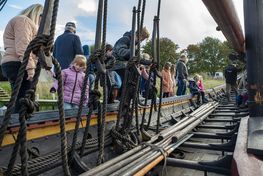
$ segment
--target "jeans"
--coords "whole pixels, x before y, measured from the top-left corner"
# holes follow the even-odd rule
[[[89,84],[89,91],[93,90],[93,84],[95,80],[95,74],[88,74]]]
[[[185,95],[186,91],[186,82],[182,79],[178,79],[178,87],[176,95],[178,96]]]
[[[67,109],[79,108],[79,106],[75,104],[68,103],[64,102],[64,107],[65,111]]]
[[[2,64],[2,70],[3,76],[7,78],[11,86],[12,91],[14,91],[15,83],[18,73],[21,63],[21,62],[12,61],[10,62],[9,62]],[[18,94],[17,99],[15,103],[14,113],[18,113],[20,108],[20,104],[19,102],[20,98],[24,97],[26,93],[26,91],[30,89],[31,85],[31,81],[29,81],[27,80],[28,74],[27,76],[27,71],[25,71],[22,83]]]
[[[236,96],[237,96],[237,84],[232,84],[226,83],[226,92],[227,100],[230,101],[230,95],[232,89],[234,91]]]

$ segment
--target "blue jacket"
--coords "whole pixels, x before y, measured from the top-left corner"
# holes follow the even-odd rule
[[[114,68],[115,69],[125,68],[128,60],[130,59],[130,48],[131,36],[131,32],[126,32],[115,44],[113,48],[113,55],[116,59],[117,61]]]
[[[75,55],[79,54],[83,54],[82,46],[80,40],[80,39],[76,34],[72,33],[69,31],[65,31],[62,35],[58,36],[56,40],[54,45],[53,56],[57,59],[61,66],[61,69],[65,69],[68,68],[75,57]]]
[[[200,90],[198,86],[194,80],[189,80],[189,89],[191,94],[198,93]]]

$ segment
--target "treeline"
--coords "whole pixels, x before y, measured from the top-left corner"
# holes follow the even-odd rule
[[[214,75],[214,73],[218,71],[222,71],[227,64],[228,56],[233,50],[227,41],[223,42],[216,38],[206,37],[203,41],[197,44],[193,44],[189,45],[186,49],[179,51],[179,46],[171,40],[167,38],[160,38],[160,63],[162,67],[167,62],[176,63],[179,58],[181,54],[188,55],[189,61],[187,65],[189,69],[189,74],[196,73],[205,72]],[[148,41],[143,47],[145,53],[151,54],[151,41]]]

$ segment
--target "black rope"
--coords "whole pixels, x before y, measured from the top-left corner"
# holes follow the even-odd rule
[[[67,147],[67,138],[65,130],[65,124],[64,103],[63,88],[63,84],[61,72],[61,68],[58,62],[54,57],[52,60],[57,78],[58,82],[58,107],[59,111],[60,127],[61,148],[62,164],[65,176],[66,175],[70,175],[69,167],[68,166]]]
[[[0,10],[1,12],[3,8],[7,2],[7,0],[1,0],[0,3]]]
[[[82,143],[80,151],[80,156],[82,157],[84,153],[86,143],[88,136],[89,128],[90,126],[91,116],[94,109],[97,109],[98,104],[99,104],[100,92],[95,90],[92,90],[90,93],[90,95],[88,105],[89,109],[88,114],[86,120],[86,124],[84,134],[82,139]]]

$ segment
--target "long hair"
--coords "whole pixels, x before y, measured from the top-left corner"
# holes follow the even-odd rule
[[[76,64],[75,63],[81,67],[83,67],[84,71],[86,68],[86,57],[83,55],[76,55],[74,59],[71,64],[72,65]]]
[[[24,15],[31,19],[37,26],[39,23],[39,18],[43,11],[43,6],[40,4],[34,4],[25,9],[21,12],[20,13],[19,15]]]

